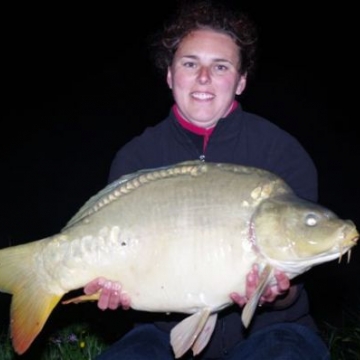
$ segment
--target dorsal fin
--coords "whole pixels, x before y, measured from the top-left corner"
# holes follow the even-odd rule
[[[199,165],[204,165],[204,163],[200,161],[186,161],[174,166],[166,166],[155,168],[140,170],[130,174],[125,175],[114,181],[101,190],[87,201],[74,216],[73,216],[62,230],[67,229],[85,218],[98,211],[103,207],[143,185],[153,181],[179,175],[194,174],[198,173]]]

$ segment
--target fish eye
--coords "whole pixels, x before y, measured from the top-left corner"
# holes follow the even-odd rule
[[[318,221],[318,217],[314,214],[308,214],[305,219],[305,221],[306,225],[310,226],[314,226],[317,225]]]

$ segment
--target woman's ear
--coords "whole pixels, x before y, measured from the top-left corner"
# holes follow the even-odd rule
[[[243,74],[245,75],[241,75],[241,76],[238,83],[236,90],[236,95],[241,95],[244,90],[245,90],[247,82],[247,74]]]

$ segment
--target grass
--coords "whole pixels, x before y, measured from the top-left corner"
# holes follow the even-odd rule
[[[342,320],[342,324],[337,327],[325,321],[324,321],[319,325],[330,350],[332,359],[337,360],[360,360],[360,302],[358,301],[356,305],[351,308],[347,307],[343,312]]]
[[[51,335],[42,345],[30,350],[22,356],[16,355],[13,349],[7,332],[4,332],[0,338],[0,359],[4,360],[23,359],[54,360],[89,360],[93,359],[105,349],[107,345],[101,338],[92,333],[88,324],[84,323],[80,323],[65,328],[58,332]]]

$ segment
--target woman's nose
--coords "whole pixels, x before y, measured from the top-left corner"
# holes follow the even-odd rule
[[[211,76],[210,69],[207,67],[206,66],[202,66],[199,71],[198,77],[198,81],[202,84],[205,84],[211,81]]]

